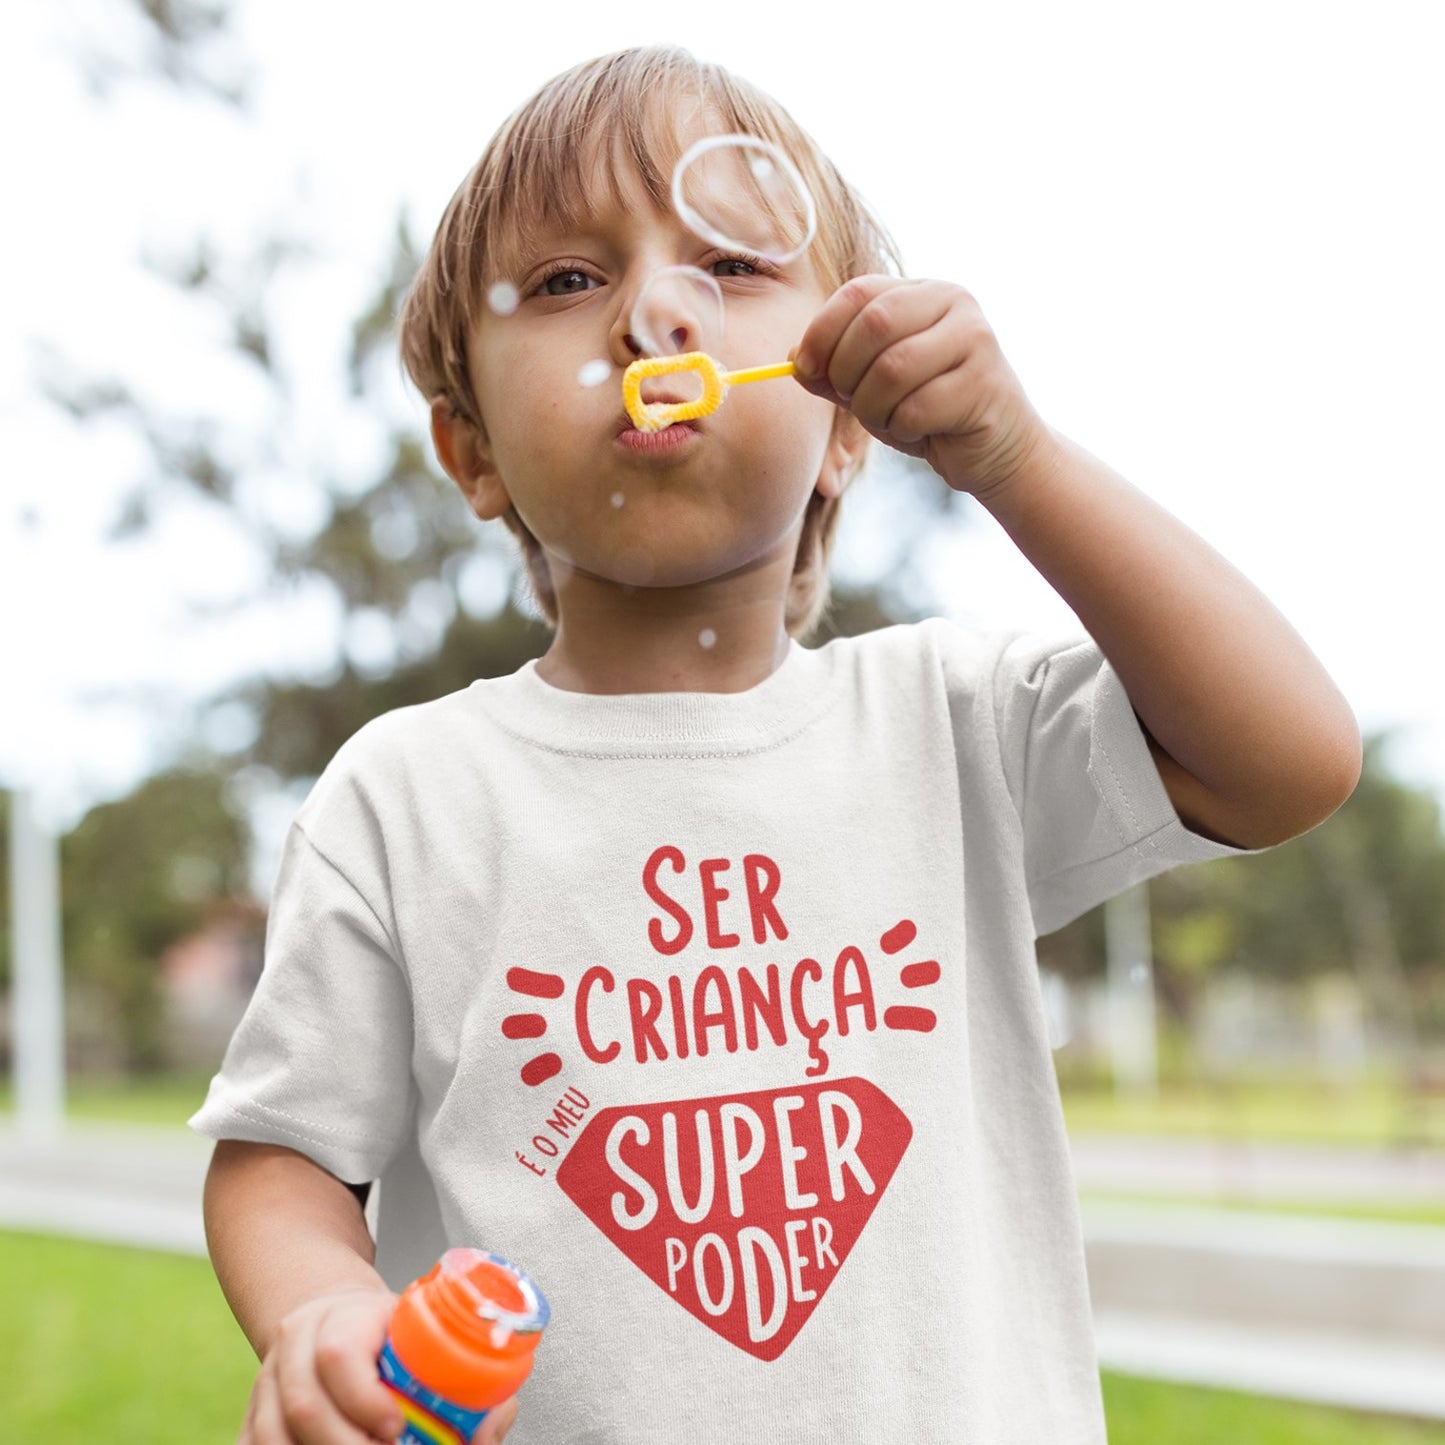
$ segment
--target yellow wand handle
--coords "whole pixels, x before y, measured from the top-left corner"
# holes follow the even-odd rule
[[[767,365],[736,370],[724,373],[722,379],[728,385],[735,385],[795,375],[795,368],[791,360]]]

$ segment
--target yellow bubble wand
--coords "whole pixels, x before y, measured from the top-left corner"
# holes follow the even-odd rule
[[[675,423],[693,420],[710,414],[720,407],[729,388],[735,385],[795,375],[795,368],[791,361],[724,372],[720,364],[706,352],[695,351],[672,356],[639,358],[628,366],[623,377],[623,399],[627,412],[638,432],[655,432]],[[701,377],[703,388],[701,395],[691,401],[647,403],[642,400],[642,382],[647,378],[693,371]]]

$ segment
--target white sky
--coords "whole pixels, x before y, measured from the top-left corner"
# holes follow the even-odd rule
[[[0,242],[8,298],[0,313],[0,676],[17,689],[0,712],[0,780],[39,787],[58,817],[121,788],[193,725],[185,700],[253,665],[315,666],[333,638],[334,618],[312,598],[255,617],[197,623],[192,604],[237,595],[255,575],[255,559],[195,507],[143,548],[101,544],[116,495],[142,463],[117,430],[81,435],[32,396],[36,342],[84,365],[120,370],[140,394],[175,412],[210,412],[234,454],[268,462],[275,480],[258,504],[284,516],[296,491],[287,473],[362,474],[378,429],[341,397],[340,367],[352,317],[374,292],[403,205],[422,240],[496,124],[546,78],[578,60],[635,42],[677,41],[748,76],[784,102],[877,208],[899,241],[910,273],[956,279],[978,297],[1035,402],[1051,424],[1100,454],[1201,532],[1261,585],[1324,658],[1368,728],[1398,727],[1397,766],[1445,794],[1445,686],[1440,681],[1445,349],[1445,11],[1436,0],[1391,3],[1042,3],[623,7],[560,2],[537,7],[430,0],[240,0],[238,16],[257,103],[251,121],[144,86],[120,87],[108,106],[87,95],[62,47],[88,34],[124,53],[134,40],[113,0],[12,0],[0,9],[0,150],[8,217]],[[181,254],[200,231],[239,251],[279,223],[307,238],[315,257],[283,300],[282,351],[303,426],[276,456],[274,404],[244,364],[218,361],[219,320],[138,271],[140,251]],[[980,625],[1053,627],[1068,615],[987,519],[933,555],[953,616]],[[140,683],[166,701],[158,720],[96,694]],[[876,487],[855,499],[853,548],[889,506]]]

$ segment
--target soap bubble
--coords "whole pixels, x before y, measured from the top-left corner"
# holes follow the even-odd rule
[[[811,192],[790,159],[777,146],[751,135],[733,134],[707,137],[691,146],[678,161],[672,180],[672,200],[678,215],[696,235],[721,247],[755,253],[776,264],[783,264],[801,254],[816,233],[816,210]]]
[[[613,370],[612,363],[605,359],[600,358],[587,361],[579,370],[577,379],[581,386],[591,388],[600,385],[608,380]]]
[[[717,641],[717,634],[713,629],[707,628],[701,631],[698,639],[701,646],[705,649],[710,649],[714,647]]]
[[[508,316],[516,311],[520,303],[520,294],[516,286],[508,281],[502,280],[494,283],[487,291],[487,303],[492,311],[499,316]]]
[[[625,499],[624,494],[620,491],[612,494],[610,500],[611,504],[615,509],[619,509],[624,505]]]
[[[695,351],[715,352],[724,331],[723,295],[717,279],[693,266],[673,265],[660,268],[649,277],[634,304],[630,324],[631,334],[647,356],[660,357]]]

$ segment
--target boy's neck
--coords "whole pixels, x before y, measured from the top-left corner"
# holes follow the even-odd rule
[[[559,622],[552,645],[536,666],[542,680],[563,690],[597,694],[676,692],[736,693],[758,686],[782,664],[790,647],[780,600],[774,595],[730,596],[725,602],[705,589],[684,594],[636,589],[621,591],[607,586],[605,597],[576,577],[558,597]]]

